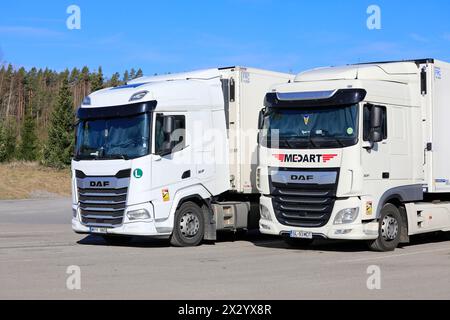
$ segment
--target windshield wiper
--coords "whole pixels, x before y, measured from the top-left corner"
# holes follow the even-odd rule
[[[318,147],[316,143],[314,142],[313,137],[309,136],[308,139],[308,140],[313,147],[316,148]]]
[[[288,146],[288,148],[293,149],[294,149],[290,142],[286,139],[281,140],[279,141],[282,142]]]
[[[89,155],[85,155],[81,154],[83,155],[76,155],[74,158],[75,161],[89,160],[93,160],[97,158],[96,157]]]
[[[116,159],[129,160],[129,157],[123,154],[109,154],[111,155],[106,155],[101,158],[105,159]]]
[[[345,147],[346,146],[339,138],[335,137],[329,137],[332,138],[337,142],[339,143],[341,147]]]

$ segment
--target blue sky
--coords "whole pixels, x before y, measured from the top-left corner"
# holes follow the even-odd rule
[[[101,64],[107,76],[116,71],[141,67],[146,74],[182,71],[221,66],[238,65],[297,72],[313,67],[370,61],[432,57],[450,61],[450,0],[430,0],[426,1],[410,0],[354,0],[336,1],[318,0],[312,1],[290,0],[149,0],[145,1],[77,0],[45,0],[37,1],[13,0],[2,1],[0,13],[0,60],[26,67],[47,67],[58,70],[86,65],[93,69]],[[370,30],[366,27],[367,7],[375,3],[381,8],[382,30]],[[81,8],[81,30],[70,30],[66,29],[67,7],[73,3]]]

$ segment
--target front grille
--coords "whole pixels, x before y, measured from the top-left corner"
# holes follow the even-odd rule
[[[337,182],[330,185],[321,185],[317,184],[311,185],[287,183],[278,183],[270,180],[272,203],[277,220],[282,224],[287,226],[311,228],[316,228],[325,226],[330,219],[334,206],[336,200]]]
[[[81,216],[81,222],[85,225],[91,227],[101,227],[114,228],[122,225],[126,207],[129,181],[130,174],[128,174],[128,178],[124,176],[123,170],[115,176],[111,177],[89,177],[77,172],[77,176],[82,177],[83,178],[78,178],[78,197]],[[81,187],[85,179],[96,180],[108,179],[108,180],[116,182],[120,181],[118,188],[91,188]]]

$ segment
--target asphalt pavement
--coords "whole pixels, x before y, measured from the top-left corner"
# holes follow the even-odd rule
[[[290,248],[277,238],[263,236],[255,232],[245,235],[223,234],[215,244],[210,243],[194,248],[171,248],[165,240],[137,239],[127,246],[108,246],[101,237],[73,234],[70,223],[71,215],[70,198],[17,201],[0,201],[0,299],[246,299],[427,299],[450,299],[450,234],[441,234],[413,238],[412,243],[389,253],[369,252],[363,242],[339,242],[321,241],[304,250]]]

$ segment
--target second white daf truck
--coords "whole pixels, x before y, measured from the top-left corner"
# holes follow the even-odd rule
[[[450,64],[432,59],[410,61],[373,63],[316,69],[299,74],[293,83],[278,85],[266,95],[265,107],[260,114],[260,165],[257,170],[258,187],[262,194],[260,229],[262,233],[284,236],[288,244],[307,245],[317,238],[357,240],[366,240],[374,251],[392,251],[401,243],[408,242],[411,235],[439,231],[450,231]]]
[[[132,236],[170,238],[173,246],[197,246],[203,239],[215,240],[217,230],[258,229],[259,213],[259,193],[255,185],[256,173],[258,115],[263,104],[265,94],[273,84],[286,83],[293,79],[292,75],[249,68],[232,67],[161,76],[139,78],[123,86],[101,90],[87,97],[78,111],[78,120],[75,156],[72,163],[73,207],[72,229],[78,233],[101,234],[108,242],[115,243],[126,241]]]

